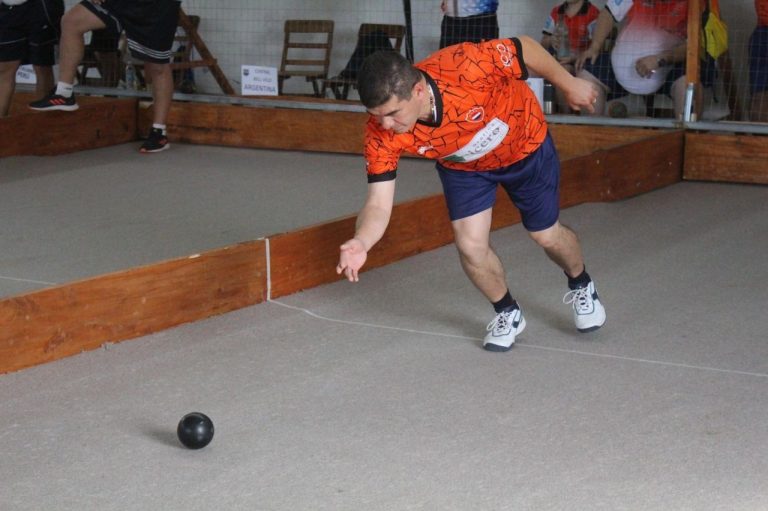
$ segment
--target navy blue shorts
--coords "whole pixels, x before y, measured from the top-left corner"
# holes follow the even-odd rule
[[[491,171],[466,171],[449,169],[437,162],[436,166],[441,180],[449,211],[451,221],[462,219],[489,209],[495,204],[497,187],[501,184],[521,214],[523,224],[527,230],[532,232],[544,230],[554,225],[559,218],[559,189],[560,163],[553,141],[548,133],[546,138],[538,149],[524,159],[504,168]]]
[[[760,26],[755,29],[749,40],[749,68],[751,92],[755,93],[768,90],[768,26]]]

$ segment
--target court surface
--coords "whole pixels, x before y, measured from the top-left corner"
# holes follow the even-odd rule
[[[366,188],[364,161],[361,155],[348,155],[202,146],[174,143],[170,151],[151,155],[139,155],[136,143],[52,157],[3,157],[0,168],[0,239],[8,240],[0,245],[0,298],[94,276],[178,257],[296,229],[356,213],[362,205]],[[396,200],[400,202],[442,191],[433,162],[408,157],[402,163]]]
[[[508,271],[512,291],[524,309],[528,325],[514,349],[504,354],[484,352],[479,344],[492,310],[462,273],[453,246],[444,247],[363,274],[359,283],[337,282],[242,310],[0,377],[0,508],[11,510],[389,510],[692,510],[768,510],[768,275],[768,187],[683,182],[633,199],[610,204],[586,204],[563,211],[561,219],[580,233],[590,271],[608,311],[607,325],[594,334],[577,334],[562,300],[566,279],[528,238],[520,224],[494,232],[493,242]],[[215,440],[201,452],[182,449],[175,437],[176,422],[190,410],[206,412],[216,424]]]

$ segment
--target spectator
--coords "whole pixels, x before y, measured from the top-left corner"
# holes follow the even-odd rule
[[[73,90],[77,67],[83,58],[84,50],[83,34],[92,30],[107,29],[114,34],[120,34],[121,27],[125,32],[128,47],[132,56],[144,62],[144,68],[153,86],[152,91],[154,103],[153,124],[148,138],[140,148],[141,153],[161,152],[169,147],[166,131],[166,120],[170,108],[174,86],[170,65],[173,44],[178,22],[180,2],[175,0],[144,0],[140,2],[133,0],[84,0],[67,11],[62,20],[59,82],[47,97],[30,104],[30,108],[37,110],[59,110],[72,111],[78,108]]]
[[[660,92],[673,97],[675,117],[681,120],[685,101],[685,70],[688,4],[686,0],[648,1],[618,0],[608,0],[599,15],[591,44],[576,60],[577,75],[598,84],[601,91],[595,110],[602,116],[606,101],[629,93],[644,95]],[[613,29],[614,23],[622,23],[611,54],[602,51],[605,40]],[[702,84],[708,86],[712,84],[714,76],[714,67],[704,65],[702,69]]]
[[[484,40],[495,39],[499,37],[499,29],[497,16],[498,0],[442,0],[441,9],[444,15],[441,26],[440,48],[464,42],[480,42]]]
[[[569,72],[574,73],[573,64],[580,53],[589,47],[596,22],[599,15],[600,10],[587,0],[567,0],[561,4],[554,7],[545,23],[541,40],[542,46],[550,51]],[[571,112],[564,96],[560,90],[555,90],[556,100],[559,111],[564,113]]]
[[[589,47],[600,10],[587,0],[567,0],[561,4],[553,8],[545,23],[541,40],[541,45],[558,58],[559,62],[565,66],[574,63],[579,54]],[[560,44],[565,41],[567,45]]]
[[[63,0],[0,0],[0,117],[6,117],[9,113],[12,99],[16,84],[15,79],[18,67],[26,62],[32,64],[36,77],[36,91],[38,95],[44,95],[53,87],[54,79],[52,68],[54,64],[54,47],[58,43],[60,22],[64,9]]]
[[[749,40],[749,64],[751,93],[750,114],[750,120],[760,122],[768,122],[768,0],[755,0],[755,6],[757,17],[757,25]]]

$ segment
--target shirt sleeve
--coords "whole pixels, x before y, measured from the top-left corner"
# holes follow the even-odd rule
[[[544,24],[542,31],[543,34],[547,35],[551,35],[554,33],[556,24],[556,12],[558,8],[556,6],[550,13]]]
[[[364,154],[366,165],[366,171],[369,183],[374,182],[392,180],[396,178],[396,173],[400,156],[402,151],[395,139],[394,133],[381,129],[375,119],[371,117],[366,124],[364,142]]]
[[[630,0],[607,0],[605,6],[612,15],[617,22],[621,22],[626,16],[632,7],[634,1]]]
[[[477,90],[496,89],[500,82],[511,79],[520,80],[528,80],[528,71],[524,63],[521,42],[516,38],[490,40],[475,44],[467,43],[453,46],[454,52],[441,54],[441,68],[438,75],[456,83],[461,83]],[[450,62],[445,62],[446,58],[450,58]]]

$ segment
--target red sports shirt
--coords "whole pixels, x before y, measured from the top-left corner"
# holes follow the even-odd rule
[[[757,21],[757,26],[768,26],[768,0],[755,0],[755,7],[758,20]]]
[[[434,124],[419,121],[410,132],[399,134],[383,129],[372,115],[368,121],[365,136],[365,155],[369,182],[394,179],[400,155],[405,151],[437,160],[446,167],[459,170],[482,171],[499,169],[523,159],[537,149],[545,138],[547,131],[545,119],[535,95],[525,81],[528,75],[519,40],[512,38],[486,41],[478,44],[466,43],[444,48],[416,65],[426,76],[427,83],[435,95],[436,120]]]
[[[552,36],[558,21],[561,17],[568,28],[568,33],[569,45],[571,49],[580,52],[586,50],[589,46],[596,21],[599,15],[600,10],[588,1],[585,1],[577,14],[573,16],[569,16],[565,15],[566,4],[557,5],[552,9],[543,29],[543,33]]]

